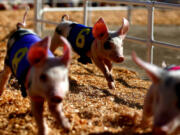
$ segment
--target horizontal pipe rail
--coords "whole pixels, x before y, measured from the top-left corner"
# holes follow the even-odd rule
[[[83,7],[74,7],[68,8],[70,7],[67,7],[63,8],[46,8],[42,9],[42,12],[49,12],[62,11],[82,11],[83,9]]]
[[[154,40],[152,41],[151,42],[153,46],[167,48],[176,50],[180,50],[180,45],[177,45],[164,42]],[[127,36],[126,39],[128,41],[140,44],[145,45],[146,45],[147,41],[147,40],[140,38],[133,37],[129,36]]]
[[[152,42],[152,45],[159,47],[163,47],[177,50],[180,50],[180,45],[177,45],[163,42],[154,40],[150,42]],[[146,45],[147,41],[147,40],[144,39],[131,36],[127,36],[126,39],[127,41],[134,42],[139,44]],[[45,23],[54,25],[58,25],[59,23],[51,21],[45,20],[39,19],[41,20],[35,20],[42,23]]]
[[[48,12],[63,11],[83,11],[83,7],[73,7],[69,8],[68,7],[64,8],[46,8],[42,9],[42,12]],[[129,9],[126,7],[118,6],[116,7],[108,6],[106,7],[88,7],[88,10],[93,11],[98,11],[105,10],[103,11],[117,10],[125,10]]]
[[[169,8],[176,9],[180,9],[180,4],[164,3],[160,2],[155,2],[153,6],[157,8]]]
[[[54,25],[58,25],[60,23],[51,21],[40,19],[35,20],[38,22],[50,24]]]
[[[146,44],[147,40],[140,38],[130,36],[126,36],[125,40],[126,38],[128,42],[129,41],[134,42],[136,43],[144,45]]]
[[[163,47],[171,49],[180,50],[180,45],[177,45],[164,42],[158,41],[153,40],[155,41],[152,41],[152,44],[155,46],[159,47]]]

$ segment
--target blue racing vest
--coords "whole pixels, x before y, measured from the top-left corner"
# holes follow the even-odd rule
[[[69,34],[67,38],[69,42],[70,42],[72,47],[74,51],[80,55],[80,58],[85,58],[86,60],[84,61],[89,61],[90,59],[90,58],[86,56],[86,54],[89,50],[90,51],[92,43],[94,40],[94,38],[92,32],[92,27],[88,27],[80,24],[74,24],[76,23],[72,24],[71,25],[71,29]]]
[[[26,78],[26,76],[30,67],[30,64],[27,59],[27,54],[30,47],[35,43],[41,40],[41,38],[31,31],[30,30],[22,29],[18,29],[10,38],[7,45],[8,46],[8,50],[6,59],[6,63],[11,69],[13,73],[18,80],[18,81],[21,85],[21,87],[23,90],[23,92],[25,88],[24,85]],[[49,50],[48,54],[51,56],[53,56],[53,55]]]

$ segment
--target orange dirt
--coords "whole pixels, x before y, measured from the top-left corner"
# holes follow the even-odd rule
[[[119,67],[113,67],[113,74],[116,85],[116,90],[112,90],[108,89],[105,78],[99,70],[93,64],[83,65],[76,61],[78,55],[74,55],[70,68],[70,72],[69,76],[70,80],[70,92],[64,100],[63,102],[65,115],[68,117],[72,125],[72,129],[68,132],[57,126],[55,121],[49,112],[46,104],[44,116],[48,124],[52,131],[51,134],[58,134],[58,133],[70,135],[87,135],[85,134],[94,135],[130,135],[135,134],[148,135],[152,134],[151,127],[144,128],[140,125],[144,98],[151,82],[140,79],[138,73]],[[0,135],[10,135],[14,134],[23,135],[31,135],[37,133],[37,127],[31,111],[29,99],[21,96],[16,79],[12,77],[6,89],[0,99]],[[0,57],[1,71],[3,68],[3,62],[6,51],[7,35],[14,29],[17,22],[22,20],[23,10],[21,11],[0,11],[0,33],[1,31],[0,40]],[[161,10],[155,12],[155,24],[169,24],[180,25],[180,11],[165,11]],[[110,25],[119,25],[122,17],[127,15],[125,11],[117,11],[113,12],[98,12],[92,15],[93,24],[99,16],[104,17],[105,21]],[[133,12],[133,24],[145,25],[146,21],[146,17],[147,11],[138,9]],[[77,12],[68,13],[71,20],[77,21],[82,23],[82,14]],[[63,13],[59,13],[49,13],[45,15],[45,17],[58,22]],[[33,11],[29,12],[27,22],[27,28],[33,28]],[[48,25],[46,26],[50,27],[52,26]]]

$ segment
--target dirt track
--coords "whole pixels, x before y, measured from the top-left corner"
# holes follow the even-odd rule
[[[134,134],[138,135],[140,134],[145,135],[152,134],[150,127],[144,129],[139,125],[143,106],[143,101],[146,93],[151,83],[151,82],[140,79],[137,73],[123,68],[117,67],[113,67],[113,74],[116,84],[116,90],[112,90],[108,89],[105,79],[100,71],[93,65],[82,65],[76,61],[76,54],[74,56],[71,64],[69,78],[70,76],[70,91],[65,100],[63,101],[65,114],[69,119],[72,125],[72,129],[69,133],[60,128],[57,127],[54,119],[48,111],[47,106],[44,115],[49,126],[52,130],[52,134],[59,134],[57,133],[72,135],[82,135],[86,134],[93,135],[130,135]],[[0,99],[0,134],[4,135],[19,134],[17,135],[35,134],[37,129],[34,119],[31,112],[29,98],[22,98],[16,81],[13,77],[9,83],[7,88],[4,92]],[[0,33],[1,31],[0,39],[2,40],[9,32],[15,28],[16,21],[22,20],[22,15],[25,11],[0,11],[0,17],[2,21],[0,23]],[[166,12],[161,11],[157,14],[163,14],[163,16],[170,16],[168,20],[165,21],[159,17],[157,19],[161,20],[160,22],[155,20],[156,24],[161,24],[164,22],[168,24],[172,23],[179,26],[180,22],[179,16],[180,12],[175,13],[174,10],[170,15]],[[137,10],[134,14],[139,14],[141,17],[135,17],[133,23],[136,24],[144,24],[146,12]],[[1,70],[3,65],[3,60],[5,53],[6,44],[7,40],[5,40],[0,42],[0,56]],[[118,22],[116,18],[109,19],[99,13],[95,17],[103,16],[108,23],[119,24],[119,18]],[[33,26],[32,22],[33,14],[31,10],[28,18],[27,27],[32,28]],[[52,17],[52,13],[46,17],[58,21],[61,14],[55,12]],[[76,16],[76,12],[74,11],[72,19],[78,21],[78,19],[82,17],[81,15]],[[125,16],[126,12],[122,12],[122,14],[114,13],[115,16]],[[174,19],[178,19],[175,23]]]

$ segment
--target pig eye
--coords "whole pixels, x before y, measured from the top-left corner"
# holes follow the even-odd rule
[[[40,75],[40,79],[42,82],[46,82],[48,79],[47,75],[46,74],[42,74]]]
[[[107,50],[110,50],[111,48],[111,46],[110,41],[106,41],[104,44],[104,48]]]

